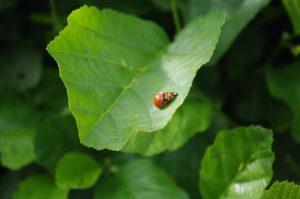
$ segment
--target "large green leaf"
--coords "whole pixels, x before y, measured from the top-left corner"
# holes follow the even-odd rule
[[[65,154],[58,162],[56,166],[55,173],[55,177],[57,185],[62,188],[83,189],[88,188],[94,185],[99,177],[101,173],[102,169],[92,157],[86,154],[82,153],[75,152],[71,152]]]
[[[300,72],[299,61],[289,65],[274,69],[269,70],[267,75],[267,79],[268,85],[271,95],[283,101],[290,107],[294,114],[294,120],[292,130],[292,134],[295,139],[300,143],[300,102],[299,104],[300,98]]]
[[[270,0],[261,0],[257,1],[249,0],[232,0],[228,1],[220,0],[189,0],[189,3],[186,9],[183,10],[185,19],[187,21],[189,21],[200,15],[206,14],[212,10],[218,10],[225,11],[228,15],[225,25],[222,29],[222,33],[220,37],[220,40],[217,45],[216,51],[213,56],[212,62],[216,62],[228,49],[234,41],[235,39],[243,29],[256,15],[260,10],[270,2]]]
[[[35,141],[34,146],[37,162],[44,167],[52,171],[53,171],[57,162],[61,157],[64,153],[75,150],[79,149],[80,145],[79,140],[77,136],[77,132],[75,120],[70,114],[66,116],[61,116],[49,117],[39,128],[35,137]]]
[[[205,199],[259,199],[272,177],[272,163],[274,159],[274,155],[271,149],[272,140],[272,131],[256,126],[251,126],[249,127],[241,127],[230,130],[220,132],[216,138],[213,145],[208,148],[202,160],[200,174],[200,191]]]
[[[34,176],[28,177],[28,178],[20,182],[18,186],[18,190],[14,193],[13,198],[14,199],[42,199],[40,198],[47,199],[67,199],[68,197],[68,189],[63,189],[56,187],[56,186],[53,180],[50,176],[46,175],[36,175]]]
[[[169,177],[164,171],[154,166],[150,161],[144,160],[136,160],[129,163],[124,166],[112,177],[105,179],[103,183],[100,183],[95,195],[95,199],[103,199],[101,198],[110,199],[141,199],[139,198],[148,199],[187,199],[188,197],[186,193],[175,184],[174,180]]]
[[[285,7],[292,23],[294,30],[294,31],[296,34],[300,34],[300,4],[300,0],[282,0],[283,4]]]
[[[283,181],[285,182],[276,182],[273,184],[272,185],[270,189],[266,190],[261,198],[262,199],[296,199],[300,198],[300,186],[295,184],[291,182]]]
[[[143,155],[152,155],[167,150],[175,150],[182,146],[186,142],[193,136],[198,132],[202,132],[206,130],[209,126],[211,121],[212,115],[212,107],[210,103],[202,98],[196,94],[191,93],[193,95],[189,95],[183,105],[176,112],[167,126],[163,129],[152,133],[142,132],[138,132],[133,135],[125,146],[122,150],[126,152],[137,152]]]
[[[110,10],[101,11],[94,7],[85,6],[73,12],[68,18],[68,26],[48,46],[48,50],[58,63],[60,70],[60,74],[68,90],[69,106],[77,121],[81,142],[87,146],[102,149],[106,148],[114,150],[119,150],[125,145],[133,133],[137,131],[153,131],[163,128],[171,118],[176,109],[182,104],[188,93],[197,70],[208,61],[212,54],[219,36],[221,27],[224,22],[225,14],[218,12],[211,13],[204,18],[198,18],[188,25],[176,38],[170,46],[166,34],[156,25],[151,22],[146,21]],[[151,103],[155,92],[162,91],[175,91],[180,94],[171,105],[163,110],[157,108]]]

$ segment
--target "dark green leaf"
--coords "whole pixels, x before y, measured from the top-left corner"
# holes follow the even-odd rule
[[[300,34],[300,1],[298,0],[282,0],[283,3],[292,23],[294,30],[294,31],[296,34]]]
[[[294,56],[299,56],[300,54],[300,45],[296,45],[292,47],[294,48],[291,49],[291,53],[292,52]]]
[[[52,171],[53,171],[58,160],[64,153],[78,149],[80,147],[79,140],[77,136],[77,132],[75,120],[69,115],[65,116],[51,117],[46,120],[41,126],[38,131],[36,135],[35,142],[35,151],[37,158],[37,162],[44,167]]]
[[[232,0],[228,1],[220,0],[190,0],[187,8],[184,12],[185,21],[189,21],[200,15],[205,14],[213,10],[218,10],[225,11],[228,15],[225,25],[222,29],[222,33],[220,37],[220,40],[217,45],[216,51],[212,59],[212,62],[216,62],[228,49],[234,41],[235,39],[242,30],[256,15],[260,10],[270,2],[270,0],[261,0],[257,1],[249,0]]]
[[[61,189],[57,187],[56,186],[52,178],[47,175],[35,175],[37,176],[32,176],[20,182],[19,185],[18,189],[14,194],[13,199],[63,199],[67,199],[68,197],[68,190],[66,189]]]
[[[272,185],[270,189],[266,190],[261,198],[262,199],[296,199],[300,198],[300,186],[295,184],[291,182],[283,181],[285,182],[276,182]]]
[[[95,199],[103,199],[101,198],[110,199],[141,199],[139,198],[148,199],[187,199],[188,197],[186,193],[175,184],[174,180],[169,177],[164,171],[154,166],[150,161],[142,160],[136,160],[127,164],[123,167],[112,177],[105,179],[103,183],[100,183],[98,188],[96,192]]]
[[[183,106],[178,109],[167,126],[163,129],[152,133],[142,132],[138,132],[133,135],[125,146],[122,150],[126,152],[136,152],[147,156],[155,154],[167,150],[175,150],[182,146],[186,142],[198,132],[202,132],[206,130],[209,126],[211,121],[212,113],[212,108],[211,104],[196,94],[191,93],[193,96],[188,96]]]
[[[299,102],[300,98],[300,71],[299,62],[297,62],[277,69],[272,69],[268,71],[267,77],[268,85],[271,95],[283,101],[290,107],[294,114],[294,120],[292,130],[292,135],[299,143],[300,139],[300,106]]]
[[[70,152],[72,153],[66,153],[58,162],[56,166],[55,173],[55,177],[57,185],[62,188],[77,189],[83,189],[88,188],[94,185],[99,177],[101,173],[102,169],[92,157],[86,154],[82,153]]]
[[[6,167],[14,170],[19,169],[35,160],[34,147],[34,136],[35,132],[33,130],[29,129],[25,129],[23,128],[19,129],[15,128],[17,129],[12,129],[12,130],[3,134],[0,134],[0,144],[1,160],[1,164]]]
[[[42,69],[42,61],[40,52],[29,42],[20,42],[16,45],[14,45],[6,50],[2,55],[0,59],[0,89],[16,89],[19,91],[23,91],[27,90],[36,86],[40,78]]]
[[[38,114],[32,106],[25,101],[23,101],[15,96],[5,94],[0,96],[1,101],[0,106],[0,142],[1,164],[6,167],[12,169],[19,169],[35,160],[34,149],[34,136],[36,131],[35,126],[39,120]]]
[[[157,164],[162,167],[175,179],[179,186],[180,186],[186,190],[191,198],[200,198],[200,195],[198,187],[198,183],[199,179],[198,175],[199,169],[199,161],[202,157],[207,146],[211,143],[211,139],[207,133],[203,134],[198,134],[186,144],[181,148],[175,151],[163,153],[155,159]],[[183,172],[184,167],[184,170],[189,172]]]
[[[68,25],[60,35],[48,45],[48,52],[58,61],[61,76],[68,90],[69,102],[70,109],[77,120],[81,142],[87,146],[102,149],[106,148],[119,151],[126,143],[135,131],[153,131],[163,128],[171,118],[176,109],[182,104],[188,93],[197,70],[208,61],[212,54],[220,33],[220,29],[224,21],[224,14],[219,12],[212,13],[203,18],[198,18],[186,27],[176,38],[175,42],[168,46],[169,41],[164,32],[156,24],[109,10],[101,11],[93,7],[84,7],[73,12],[68,19]],[[171,105],[163,110],[157,109],[152,103],[153,95],[160,90],[167,91],[175,91],[180,94]]]
[[[45,68],[43,71],[41,81],[38,85],[36,94],[34,96],[34,100],[37,105],[44,111],[49,111],[45,113],[53,112],[55,113],[60,112],[65,108],[67,107],[67,97],[66,90],[60,77],[59,76],[58,70],[55,68]]]
[[[22,99],[17,96],[2,92],[0,96],[1,101],[0,102],[0,134],[1,134],[16,128],[34,128],[36,124],[40,121],[40,117],[39,114],[33,106],[25,100]]]
[[[222,129],[230,128],[230,124],[228,119],[223,113],[215,111],[213,117],[212,124],[208,131],[203,134],[198,134],[186,144],[181,148],[173,152],[163,153],[156,158],[157,164],[163,166],[165,170],[167,170],[175,179],[177,183],[187,191],[191,198],[200,198],[200,195],[198,186],[199,176],[198,178],[199,168],[199,161],[203,156],[206,149],[213,141],[217,132]],[[182,172],[183,169],[189,172]],[[209,66],[205,68],[210,68]]]
[[[271,149],[272,140],[272,131],[256,126],[251,126],[249,127],[244,127],[236,128],[232,130],[222,131],[217,135],[213,145],[208,148],[202,160],[200,174],[200,191],[205,199],[259,199],[272,177],[272,163],[274,159],[274,155]]]

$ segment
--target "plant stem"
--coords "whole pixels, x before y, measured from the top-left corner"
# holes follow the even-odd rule
[[[173,19],[177,34],[180,30],[181,28],[181,26],[178,13],[177,9],[176,0],[170,0],[170,1],[172,12]]]
[[[50,0],[51,15],[54,25],[55,24],[58,22],[56,11],[55,4],[54,0]]]
[[[266,73],[269,68],[271,68],[272,63],[276,57],[279,53],[280,51],[284,46],[285,41],[284,40],[282,37],[276,44],[270,52],[265,59],[264,63],[262,65],[261,69],[258,70],[258,74],[262,75]]]
[[[261,72],[263,72],[263,73],[267,71],[267,69],[271,67],[272,63],[276,57],[282,49],[283,48],[292,48],[293,44],[291,42],[292,39],[296,37],[296,35],[289,35],[288,38],[285,38],[282,34],[282,36],[279,42],[277,42],[277,44],[272,50],[265,60],[264,64],[262,64],[262,68]]]
[[[62,25],[60,22],[59,18],[57,14],[56,9],[55,0],[50,0],[51,16],[53,24],[54,30],[57,31],[61,30],[63,26]]]

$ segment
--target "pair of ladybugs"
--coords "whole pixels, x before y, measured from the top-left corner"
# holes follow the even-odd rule
[[[178,95],[178,93],[174,92],[165,92],[161,91],[157,93],[156,93],[153,100],[154,105],[160,109],[162,109],[172,102]]]

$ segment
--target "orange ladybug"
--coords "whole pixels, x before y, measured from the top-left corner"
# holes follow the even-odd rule
[[[165,107],[173,101],[178,95],[178,93],[174,92],[167,92],[159,91],[161,92],[156,93],[153,100],[154,105],[160,109],[161,109]]]

